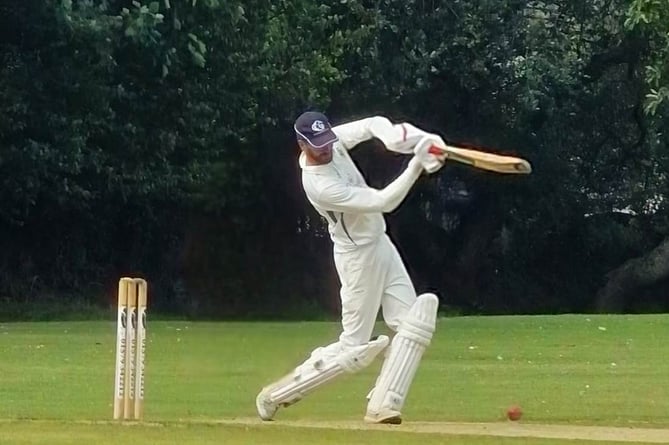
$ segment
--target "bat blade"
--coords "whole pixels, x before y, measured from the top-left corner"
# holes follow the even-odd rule
[[[477,150],[449,146],[441,147],[434,145],[429,148],[429,152],[436,155],[445,155],[446,159],[469,165],[473,167],[505,174],[529,174],[532,170],[531,164],[526,160],[518,157],[495,154]]]

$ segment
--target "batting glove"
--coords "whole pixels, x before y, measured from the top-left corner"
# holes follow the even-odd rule
[[[443,167],[446,157],[445,155],[438,155],[429,152],[430,147],[434,145],[439,146],[445,146],[445,144],[441,137],[434,135],[427,135],[418,142],[414,148],[414,155],[419,160],[425,171],[431,174],[434,173]]]

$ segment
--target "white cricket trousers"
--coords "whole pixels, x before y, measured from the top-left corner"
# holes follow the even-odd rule
[[[334,252],[334,261],[341,283],[342,326],[343,330],[339,338],[340,345],[344,347],[367,343],[371,337],[380,307],[381,306],[384,320],[390,329],[397,331],[399,324],[416,300],[416,292],[398,251],[388,236],[385,234],[376,241],[349,252]]]

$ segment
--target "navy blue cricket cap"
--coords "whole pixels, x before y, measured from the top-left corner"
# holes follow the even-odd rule
[[[339,139],[333,131],[330,123],[325,115],[319,112],[309,111],[300,115],[296,120],[294,126],[297,138],[305,141],[315,148],[323,148]]]

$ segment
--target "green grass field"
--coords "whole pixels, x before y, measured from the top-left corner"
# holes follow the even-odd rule
[[[111,420],[114,368],[115,322],[0,323],[0,444],[110,444],[128,440],[154,444],[240,444],[263,443],[320,444],[364,443],[369,444],[421,443],[428,444],[557,444],[594,442],[533,438],[511,438],[410,432],[412,422],[505,422],[505,407],[520,403],[525,413],[519,425],[546,424],[617,426],[664,429],[669,427],[669,315],[621,316],[566,315],[526,317],[468,317],[440,319],[433,345],[427,351],[403,413],[405,424],[399,427],[366,428],[361,420],[367,403],[364,398],[380,367],[380,359],[360,374],[345,377],[278,414],[276,423],[264,424],[255,421],[254,396],[263,385],[291,370],[315,347],[335,340],[340,330],[337,323],[231,323],[163,321],[148,324],[145,422],[119,423]],[[323,422],[339,422],[350,427],[340,430]]]

